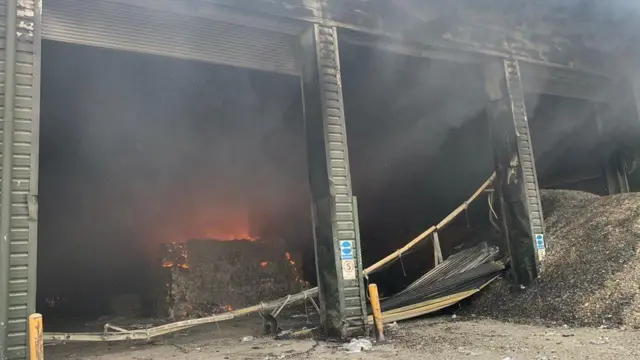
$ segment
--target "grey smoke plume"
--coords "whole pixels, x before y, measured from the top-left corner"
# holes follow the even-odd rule
[[[352,66],[344,65],[345,99],[351,161],[354,178],[359,177],[371,191],[383,192],[389,181],[403,174],[394,170],[399,164],[413,163],[402,171],[416,174],[421,173],[439,158],[448,156],[440,150],[452,130],[459,129],[468,122],[478,117],[484,110],[486,103],[481,73],[473,66],[394,55],[381,51],[368,51],[343,46],[343,54],[347,53],[348,62],[353,55]],[[359,59],[349,51],[364,53]],[[473,156],[473,151],[469,148],[469,157]],[[478,135],[486,138],[487,128],[485,133]],[[431,178],[441,175],[432,174]]]

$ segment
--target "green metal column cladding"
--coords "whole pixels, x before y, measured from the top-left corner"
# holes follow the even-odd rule
[[[497,59],[485,65],[485,86],[489,101],[488,112],[490,123],[492,144],[497,177],[495,185],[500,203],[502,227],[507,248],[510,255],[513,280],[517,285],[527,285],[538,276],[539,264],[545,255],[544,226],[532,144],[530,136],[518,60]]]
[[[26,359],[28,355],[27,344],[27,318],[35,309],[37,242],[37,195],[40,91],[41,1],[27,0],[0,0],[2,37],[0,53],[1,91],[3,108],[1,112],[2,140],[2,164],[0,194],[0,359]]]
[[[364,289],[355,204],[352,193],[340,70],[337,30],[333,27],[315,24],[302,34],[300,40],[304,113],[310,185],[312,199],[314,236],[322,321],[326,335],[332,338],[343,339],[364,333],[366,318],[364,303]]]

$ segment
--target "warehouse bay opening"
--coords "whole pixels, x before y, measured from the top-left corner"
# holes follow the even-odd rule
[[[286,295],[315,282],[315,274],[299,77],[160,56],[47,41],[43,42],[38,289],[38,311],[47,316],[49,329],[59,330],[72,319],[91,321],[106,316],[130,318],[149,317],[188,317],[255,304],[256,297],[271,298]]]
[[[477,64],[467,64],[402,55],[367,46],[356,45],[345,41],[342,45],[341,52],[345,105],[354,193],[358,198],[363,255],[367,265],[395,251],[433,225],[438,223],[461,204],[483,184],[493,171],[488,122],[485,113],[486,100],[481,69]],[[488,194],[484,194],[440,234],[444,258],[484,240],[494,244],[499,241],[489,223]],[[384,295],[391,295],[403,289],[434,266],[432,241],[428,239],[369,280],[378,284]]]

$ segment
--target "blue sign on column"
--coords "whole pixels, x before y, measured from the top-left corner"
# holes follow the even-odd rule
[[[353,241],[345,240],[343,240],[339,242],[340,248],[341,259],[344,260],[352,260],[354,259],[353,248]]]
[[[535,238],[536,242],[536,245],[537,249],[545,249],[544,239],[544,235],[542,234],[536,234]]]

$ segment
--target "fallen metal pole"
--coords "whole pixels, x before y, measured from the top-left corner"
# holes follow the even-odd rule
[[[445,227],[459,215],[468,208],[469,204],[473,202],[493,181],[496,175],[495,171],[476,191],[471,197],[447,216],[437,225],[431,227],[419,235],[403,247],[370,266],[363,271],[365,276],[377,271],[387,264],[398,259],[403,254],[415,246],[430,235],[435,231],[443,229]]]
[[[432,236],[434,257],[434,266],[438,266],[439,264],[443,262],[443,257],[440,245],[438,231],[434,232]]]
[[[273,301],[257,305],[224,313],[201,318],[185,320],[172,323],[144,329],[128,330],[110,325],[105,329],[112,329],[118,332],[88,333],[45,333],[44,337],[46,341],[66,341],[64,342],[102,341],[146,340],[173,332],[180,331],[194,326],[207,324],[230,320],[239,317],[262,311],[277,309],[284,304],[293,304],[318,295],[317,288],[313,288],[308,290]]]

